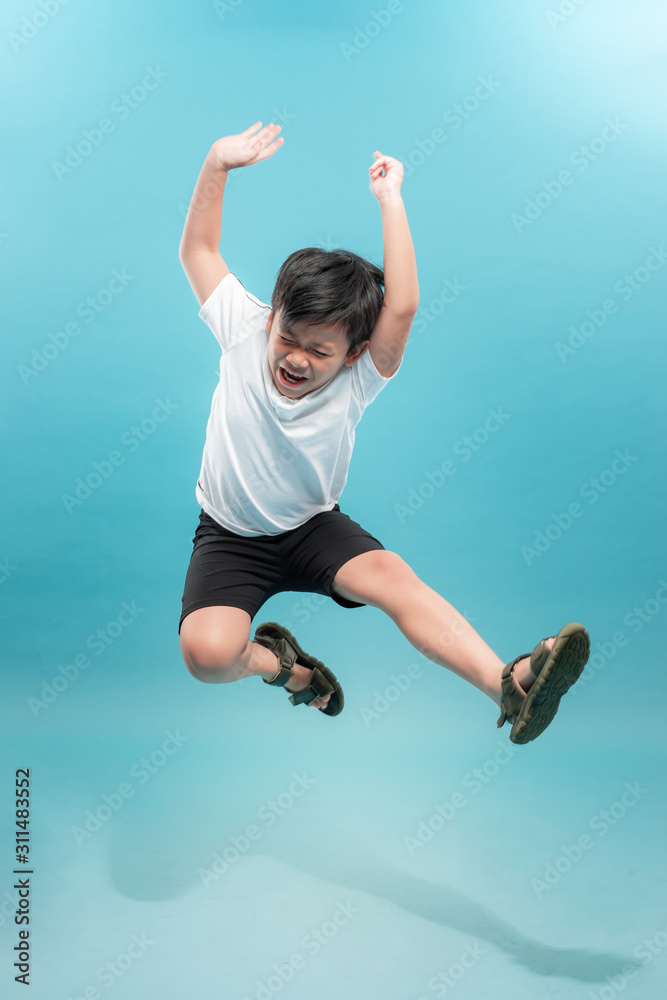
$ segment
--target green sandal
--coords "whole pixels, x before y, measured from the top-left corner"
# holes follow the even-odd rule
[[[546,646],[547,640],[542,640],[533,650],[532,654],[522,654],[506,665],[502,673],[501,714],[496,726],[501,727],[506,720],[513,724],[509,739],[516,744],[524,744],[536,739],[552,721],[559,707],[560,699],[581,675],[590,653],[590,639],[587,631],[580,623],[569,623],[560,630],[551,649]],[[513,670],[518,661],[530,655],[530,669],[537,676],[526,694],[513,676]]]
[[[283,687],[291,678],[295,661],[313,671],[309,685],[306,689],[291,694],[289,700],[295,706],[302,704],[310,705],[316,699],[331,694],[327,705],[319,711],[330,716],[336,716],[343,710],[344,698],[342,689],[334,674],[320,661],[304,652],[293,635],[284,627],[274,622],[267,622],[258,626],[253,640],[268,648],[277,655],[280,665],[277,674],[269,680],[264,679],[265,683]]]

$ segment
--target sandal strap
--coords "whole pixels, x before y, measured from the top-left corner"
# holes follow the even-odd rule
[[[546,663],[549,657],[551,651],[547,645],[548,639],[543,639],[535,646],[530,656],[530,666],[531,670],[537,677]]]
[[[278,670],[274,677],[269,679],[263,678],[264,682],[276,686],[284,686],[291,678],[293,671],[293,666],[297,658],[297,652],[285,638],[278,638],[263,636],[257,636],[255,641],[268,648],[279,657],[280,665]],[[334,687],[319,668],[314,666],[308,687],[298,692],[291,693],[289,699],[294,706],[301,704],[309,705],[313,701],[334,692]]]
[[[279,663],[279,667],[277,673],[270,679],[262,678],[265,683],[276,686],[283,686],[288,682],[292,675],[294,663],[297,657],[296,651],[287,642],[285,638],[277,638],[261,636],[255,636],[254,641],[263,646],[269,649],[278,657]]]
[[[506,721],[513,722],[518,714],[526,695],[518,684],[513,675],[515,665],[522,659],[532,654],[520,654],[510,663],[505,665],[501,677],[501,713],[496,725],[499,729]]]
[[[322,710],[323,714],[338,715],[343,708],[343,692],[334,675],[318,660],[303,651],[292,634],[279,624],[270,622],[259,625],[255,632],[254,640],[272,651],[278,657],[279,667],[275,675],[270,678],[262,678],[266,683],[283,687],[292,676],[295,662],[302,664],[310,671],[309,686],[298,692],[288,692],[290,702],[295,706],[302,704],[309,705],[318,698],[332,695],[329,705]]]
[[[313,701],[334,692],[335,688],[328,680],[319,668],[315,667],[312,672],[310,680],[309,686],[301,691],[291,694],[289,698],[290,702],[295,706],[302,704],[308,705]]]
[[[523,691],[513,675],[514,667],[522,658],[530,657],[530,670],[537,678],[548,659],[551,651],[547,645],[548,639],[542,639],[534,648],[532,653],[519,655],[510,663],[504,667],[501,678],[501,713],[497,723],[498,729],[507,721],[513,723],[516,719],[526,695]]]

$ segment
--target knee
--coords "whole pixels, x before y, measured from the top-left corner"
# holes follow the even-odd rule
[[[392,551],[384,550],[368,552],[368,559],[364,568],[364,579],[365,603],[373,605],[391,616],[406,603],[412,594],[418,597],[424,585],[417,575],[401,556]]]
[[[182,628],[180,643],[183,660],[190,674],[199,681],[211,683],[218,683],[237,680],[242,670],[242,649],[223,637],[215,634],[189,634]]]
[[[407,576],[413,577],[417,579],[416,575],[408,564],[398,553],[388,550],[378,550],[372,553],[376,560],[377,567],[380,572],[391,577],[404,578]]]
[[[404,590],[407,586],[419,585],[421,582],[416,574],[400,555],[392,551],[384,550],[379,550],[371,553],[371,575],[376,582],[381,593],[386,594],[398,589]]]

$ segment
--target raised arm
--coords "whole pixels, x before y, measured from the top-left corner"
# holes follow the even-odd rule
[[[369,353],[379,373],[386,377],[395,373],[400,363],[419,302],[419,290],[415,254],[404,204],[400,192],[403,175],[403,166],[398,160],[375,151],[376,162],[370,167],[371,189],[381,208],[383,239],[384,301],[378,320],[370,337]]]
[[[201,306],[230,270],[220,253],[222,209],[224,190],[229,170],[254,163],[266,158],[278,149],[284,140],[276,137],[281,126],[272,123],[257,131],[262,122],[257,122],[243,132],[219,139],[212,146],[201,169],[189,207],[179,248],[179,258],[198,302]]]

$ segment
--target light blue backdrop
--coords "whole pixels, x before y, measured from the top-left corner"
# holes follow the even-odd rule
[[[664,110],[667,13],[659,0],[553,0],[340,2],[98,3],[11,0],[0,12],[2,129],[0,247],[3,275],[3,506],[0,579],[3,606],[1,927],[2,996],[24,995],[14,977],[14,772],[32,769],[31,997],[240,1000],[336,998],[545,997],[655,999],[666,984],[664,664],[667,565],[663,530],[666,227]],[[195,683],[181,662],[177,631],[181,595],[199,510],[194,493],[219,355],[177,259],[183,216],[210,143],[257,120],[281,122],[285,144],[272,159],[230,177],[223,214],[224,258],[250,291],[267,302],[281,261],[302,245],[343,246],[382,264],[380,216],[366,173],[377,148],[406,164],[403,192],[419,266],[421,303],[400,377],[367,410],[341,505],[465,614],[506,661],[573,619],[592,634],[591,665],[539,742],[514,749],[487,698],[416,653],[387,617],[374,609],[344,610],[325,599],[283,593],[265,605],[258,620],[281,620],[343,680],[347,710],[336,721],[299,709],[257,680],[216,688]]]

